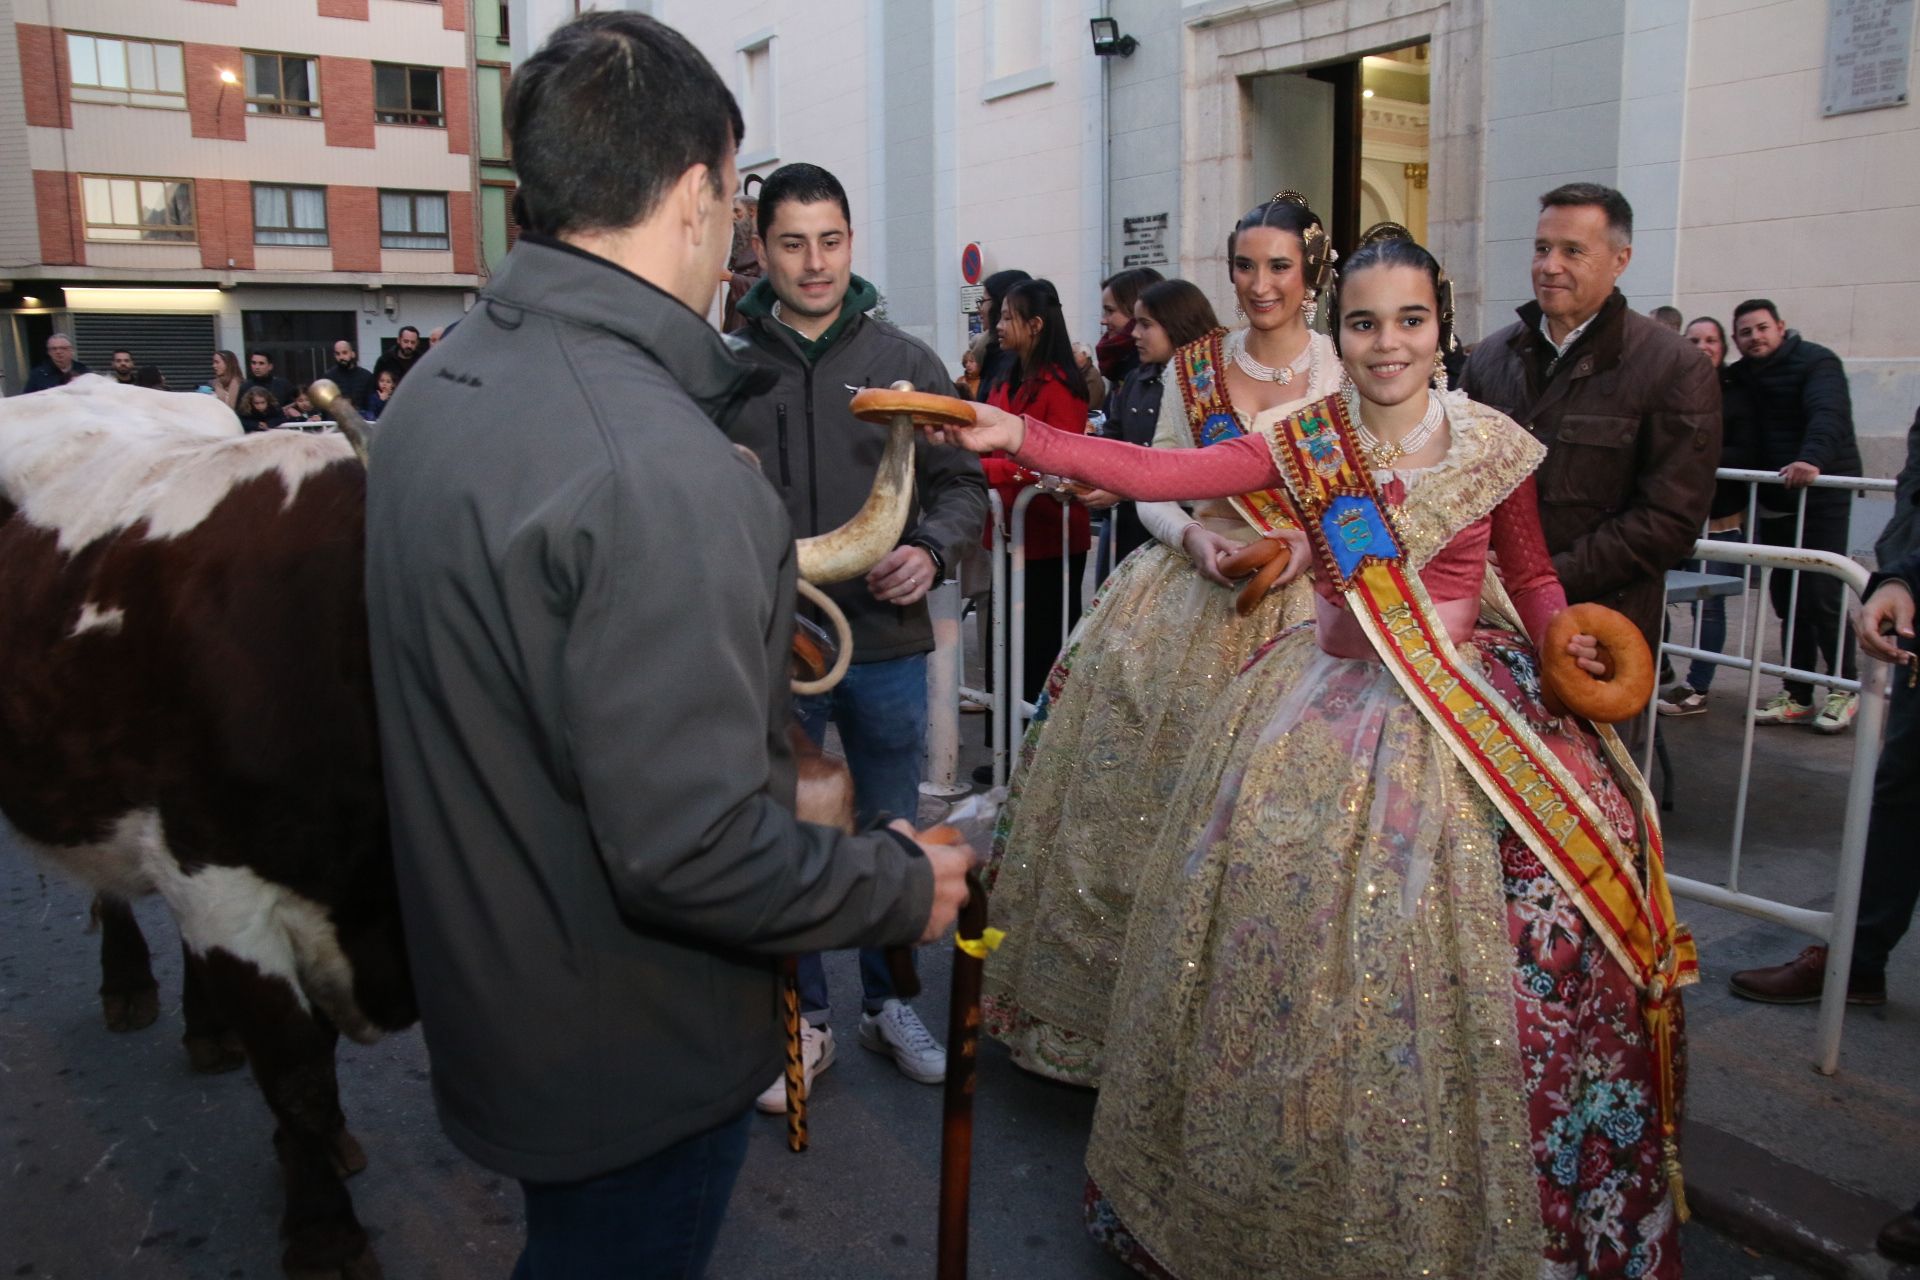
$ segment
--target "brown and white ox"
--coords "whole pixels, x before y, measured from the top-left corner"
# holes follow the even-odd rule
[[[182,1010],[196,1067],[217,1070],[222,1035],[236,1032],[276,1122],[275,1145],[286,1180],[283,1264],[289,1274],[365,1278],[381,1274],[342,1179],[366,1163],[341,1114],[333,1059],[339,1031],[365,1042],[415,1021],[388,832],[367,648],[363,576],[365,468],[344,435],[275,431],[242,436],[234,415],[212,398],[152,391],[85,376],[64,388],[0,401],[0,811],[29,848],[93,887],[103,932],[103,1006],[115,1030],[150,1024],[158,1010],[145,947],[127,900],[158,892],[179,924],[187,967]],[[898,541],[912,493],[912,423],[896,418],[871,499],[847,526],[798,544],[802,577],[828,583],[860,575]],[[853,791],[843,761],[817,755],[799,734],[802,818],[850,827]],[[844,672],[851,648],[845,621],[818,590],[802,589],[833,616],[841,647],[834,666],[804,692],[829,686]]]
[[[126,974],[145,972],[145,947],[124,901],[151,892],[164,897],[184,939],[189,1049],[235,1031],[276,1122],[275,1144],[285,1178],[284,1262],[290,1273],[375,1274],[375,1265],[341,1177],[365,1164],[340,1111],[333,1061],[339,1031],[365,1042],[415,1020],[390,851],[368,663],[363,580],[365,471],[343,435],[276,431],[243,436],[232,412],[210,397],[150,391],[88,376],[60,389],[0,401],[0,810],[27,846],[98,891],[105,934],[108,1017],[117,998],[132,1023],[146,1013]]]

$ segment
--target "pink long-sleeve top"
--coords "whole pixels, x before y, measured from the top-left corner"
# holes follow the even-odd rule
[[[1252,434],[1193,451],[1145,449],[1109,439],[1058,432],[1029,417],[1018,461],[1034,471],[1067,476],[1137,501],[1192,500],[1233,496],[1261,489],[1283,488],[1282,475],[1263,437]],[[1488,514],[1466,525],[1418,573],[1450,634],[1457,643],[1469,639],[1478,619],[1481,587],[1489,549],[1498,555],[1499,573],[1530,637],[1538,646],[1552,617],[1567,605],[1545,546],[1534,481],[1531,475]],[[1375,657],[1370,641],[1330,586],[1317,582],[1319,645],[1334,657]],[[1380,487],[1390,507],[1406,502],[1406,486],[1396,477]]]

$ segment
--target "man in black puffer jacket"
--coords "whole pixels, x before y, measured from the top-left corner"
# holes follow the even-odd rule
[[[1728,370],[1728,382],[1743,391],[1750,406],[1752,467],[1780,472],[1786,491],[1761,488],[1758,542],[1776,546],[1794,546],[1798,492],[1821,475],[1859,475],[1864,468],[1855,438],[1846,373],[1837,354],[1784,327],[1773,301],[1754,299],[1741,303],[1734,315],[1734,340],[1743,358]],[[1856,675],[1853,648],[1838,641],[1843,591],[1838,580],[1823,574],[1803,574],[1796,604],[1792,603],[1793,575],[1777,572],[1771,580],[1774,610],[1792,630],[1791,666],[1812,672],[1823,659],[1829,670],[1851,680]],[[1788,680],[1781,694],[1758,711],[1759,724],[1807,724],[1824,733],[1842,733],[1855,717],[1858,696],[1832,689],[1816,712],[1811,684]],[[1800,547],[1846,554],[1852,496],[1847,490],[1812,488],[1806,494],[1806,516]]]

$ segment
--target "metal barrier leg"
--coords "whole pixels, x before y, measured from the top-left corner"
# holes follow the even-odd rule
[[[928,715],[923,780],[919,787],[922,794],[946,799],[967,793],[971,786],[957,781],[960,727],[960,693],[962,654],[960,585],[950,581],[940,585],[926,597],[936,645],[927,664],[927,693]]]
[[[1855,767],[1849,781],[1827,962],[1818,1019],[1816,1068],[1826,1076],[1837,1073],[1841,1037],[1872,804],[1875,769]],[[1869,671],[1863,672],[1861,705],[1854,728],[1864,743],[1879,744],[1887,716],[1890,667],[1868,658]]]

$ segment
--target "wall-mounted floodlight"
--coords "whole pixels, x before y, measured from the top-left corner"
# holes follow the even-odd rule
[[[1138,46],[1138,41],[1130,35],[1121,34],[1116,18],[1091,18],[1090,25],[1093,50],[1098,57],[1130,57]]]

